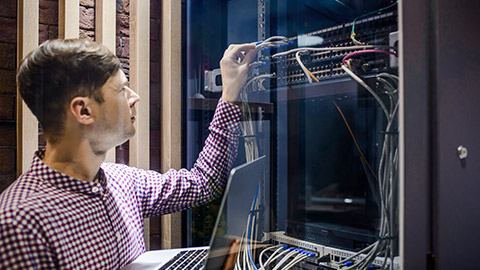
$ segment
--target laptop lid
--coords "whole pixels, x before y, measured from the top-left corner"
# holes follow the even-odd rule
[[[231,170],[221,203],[210,243],[210,248],[207,260],[206,259],[205,270],[216,269],[229,269],[225,265],[227,258],[235,256],[238,251],[232,247],[232,243],[236,240],[240,242],[249,224],[251,231],[253,228],[249,216],[254,200],[258,206],[261,200],[261,192],[260,183],[263,183],[265,179],[265,156],[262,157],[234,168]]]

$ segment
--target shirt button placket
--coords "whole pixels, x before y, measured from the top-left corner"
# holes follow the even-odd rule
[[[99,194],[101,192],[101,188],[97,186],[93,186],[95,187],[92,187],[92,192],[96,194]]]

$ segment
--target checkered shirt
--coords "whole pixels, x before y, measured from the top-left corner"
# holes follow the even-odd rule
[[[47,166],[42,160],[44,152],[36,152],[30,170],[22,175],[0,195],[0,269],[117,269],[131,262],[145,251],[142,222],[143,218],[180,211],[209,201],[219,196],[224,187],[226,178],[237,153],[239,130],[240,110],[238,106],[220,100],[215,113],[205,145],[192,169],[170,170],[163,174],[153,171],[138,169],[119,164],[103,163],[98,173],[99,181],[95,183],[78,180],[66,175]]]

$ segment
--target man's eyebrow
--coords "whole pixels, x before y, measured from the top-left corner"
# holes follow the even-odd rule
[[[128,85],[128,80],[124,79],[126,80],[124,80],[120,83],[120,87],[124,87],[124,86]]]

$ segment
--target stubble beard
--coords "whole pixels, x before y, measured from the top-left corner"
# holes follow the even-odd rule
[[[110,128],[105,126],[100,128],[99,129],[96,136],[90,140],[90,146],[93,152],[97,156],[102,156],[106,155],[106,152],[113,148],[120,145],[124,143],[134,136],[135,132],[135,129],[132,124],[132,127],[124,127],[123,129],[114,131]]]

